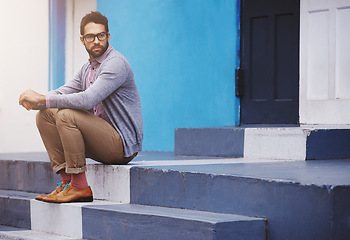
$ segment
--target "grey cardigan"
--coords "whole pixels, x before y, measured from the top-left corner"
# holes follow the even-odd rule
[[[123,140],[124,148],[124,156],[128,157],[135,153],[142,150],[143,130],[143,125],[141,107],[139,94],[136,86],[132,69],[130,65],[124,56],[113,48],[108,54],[100,66],[96,74],[96,82],[87,89],[85,82],[89,69],[89,62],[83,65],[81,69],[73,79],[61,87],[48,93],[50,102],[46,104],[53,108],[64,108],[86,110],[90,111],[96,105],[101,102],[106,113],[111,121],[112,125],[118,132]]]

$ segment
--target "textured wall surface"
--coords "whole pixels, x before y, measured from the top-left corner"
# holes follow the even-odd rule
[[[172,151],[174,147],[174,132],[177,127],[217,127],[238,124],[238,110],[239,102],[235,97],[235,86],[234,75],[238,60],[237,48],[238,42],[237,1],[218,1],[213,0],[201,1],[172,1],[154,0],[148,1],[136,0],[132,1],[124,0],[119,1],[99,0],[97,4],[97,9],[107,16],[109,20],[112,45],[127,57],[134,70],[135,78],[140,92],[143,110],[145,135],[144,150],[161,150]]]

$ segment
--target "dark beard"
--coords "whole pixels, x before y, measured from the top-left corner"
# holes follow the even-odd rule
[[[107,42],[106,46],[102,48],[101,52],[97,54],[92,51],[92,49],[90,49],[90,50],[85,47],[87,51],[93,58],[97,58],[103,55],[109,46],[109,43]]]

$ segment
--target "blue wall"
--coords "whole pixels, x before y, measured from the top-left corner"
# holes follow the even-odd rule
[[[140,92],[144,123],[144,150],[151,150],[174,151],[174,128],[193,127],[213,127],[239,125],[239,101],[235,96],[235,78],[234,73],[239,61],[237,48],[239,44],[238,25],[238,3],[234,0],[117,0],[97,0],[97,9],[108,18],[111,36],[111,45],[127,57],[134,70],[135,78]]]
[[[55,89],[65,84],[65,48],[66,14],[66,5],[64,0],[49,0],[49,15],[50,19],[49,23],[49,86],[49,90]]]

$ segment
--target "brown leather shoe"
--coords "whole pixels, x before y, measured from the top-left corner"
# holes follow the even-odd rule
[[[93,200],[93,194],[91,189],[90,186],[86,187],[87,188],[80,189],[74,188],[71,184],[67,184],[63,190],[58,194],[54,196],[48,196],[42,199],[46,202],[59,203],[80,202],[92,202]]]
[[[51,197],[56,195],[60,193],[63,189],[65,185],[61,182],[56,184],[58,185],[57,186],[55,190],[49,194],[45,195],[38,195],[35,199],[40,201],[44,200],[42,199],[49,196]]]

